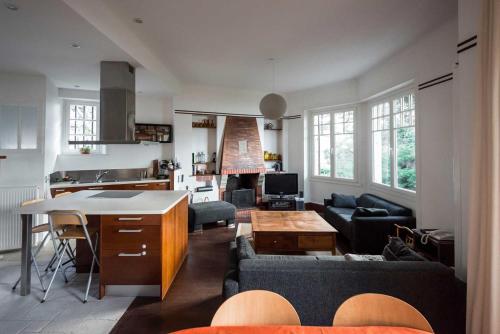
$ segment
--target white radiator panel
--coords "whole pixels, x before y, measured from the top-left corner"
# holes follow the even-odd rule
[[[31,200],[37,198],[39,194],[39,190],[37,186],[0,186],[0,251],[6,250],[17,249],[21,248],[21,217],[16,211],[20,206],[23,201]],[[37,225],[37,221],[33,221],[33,225]]]

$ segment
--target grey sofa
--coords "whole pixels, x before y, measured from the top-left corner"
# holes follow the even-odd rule
[[[358,294],[371,292],[391,295],[406,301],[422,312],[432,325],[436,333],[451,334],[464,333],[465,321],[465,296],[457,286],[460,282],[455,279],[453,270],[439,263],[424,261],[417,262],[403,261],[365,262],[345,261],[343,256],[303,256],[257,255],[250,250],[237,249],[233,242],[230,247],[230,266],[223,285],[223,294],[226,299],[242,291],[259,289],[273,291],[283,296],[291,302],[298,312],[303,325],[313,325],[330,326],[334,315],[339,306],[350,297]]]
[[[352,216],[355,208],[335,207],[332,199],[324,199],[324,205],[325,209],[324,214],[325,219],[345,237],[350,241],[352,252],[363,254],[381,254],[384,247],[387,243],[387,239],[388,235],[394,235],[395,231],[394,224],[415,228],[416,224],[416,220],[412,215],[412,210],[398,204],[394,203],[372,194],[363,194],[355,200],[357,207],[385,209],[388,211],[388,216],[380,217],[366,217]]]

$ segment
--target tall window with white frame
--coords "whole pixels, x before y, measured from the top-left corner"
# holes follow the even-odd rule
[[[80,101],[67,101],[66,106],[67,132],[67,141],[93,141],[98,140],[99,136],[98,131],[99,111],[98,104],[94,102]],[[78,152],[83,146],[90,147],[91,151],[98,151],[100,147],[96,145],[74,144],[68,144],[66,149],[70,152]]]
[[[336,110],[330,111],[320,112],[313,114],[312,131],[312,175],[322,177],[340,180],[355,180],[355,114],[354,110]]]
[[[415,120],[415,97],[414,93],[406,93],[379,102],[371,106],[372,128],[372,182],[395,188],[415,192],[416,190],[416,160],[415,149],[416,143]]]

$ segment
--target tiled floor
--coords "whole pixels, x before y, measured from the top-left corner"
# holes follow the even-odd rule
[[[43,293],[33,268],[32,273],[32,291],[31,295],[23,297],[19,295],[19,287],[13,292],[12,285],[18,278],[20,271],[20,252],[4,254],[0,259],[0,334],[33,333],[81,333],[90,334],[109,333],[134,299],[133,297],[115,297],[107,296],[101,300],[97,299],[98,288],[97,290],[98,275],[94,275],[88,302],[84,304],[81,300],[85,290],[88,274],[76,274],[69,269],[68,273],[69,283],[65,284],[61,276],[57,276],[46,302],[40,303]],[[51,256],[51,248],[46,248],[40,256],[41,264],[46,264]],[[46,276],[44,280],[47,284],[51,276]]]

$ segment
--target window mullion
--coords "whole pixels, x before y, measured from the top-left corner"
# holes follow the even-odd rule
[[[331,173],[330,177],[334,179],[336,174],[335,154],[336,149],[335,144],[335,133],[334,129],[335,125],[334,119],[335,115],[335,112],[330,112],[330,157],[331,169]]]
[[[393,104],[392,101],[394,99],[389,99],[390,121],[390,135],[391,155],[390,153],[391,159],[391,187],[395,189],[395,179],[396,175],[395,164],[395,146],[394,148],[395,141],[394,120]]]

